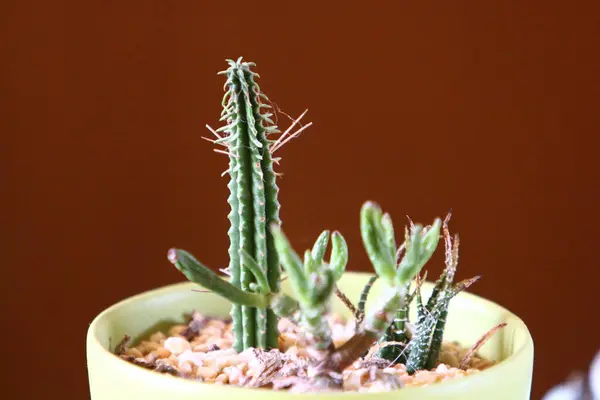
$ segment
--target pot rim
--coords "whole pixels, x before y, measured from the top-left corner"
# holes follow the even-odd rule
[[[180,291],[187,287],[192,288],[199,287],[194,283],[185,281],[159,287],[142,292],[124,299],[107,308],[95,317],[89,326],[86,339],[87,352],[97,354],[107,358],[108,365],[119,373],[136,376],[134,380],[156,380],[157,385],[177,386],[179,391],[199,391],[201,386],[203,390],[217,390],[221,392],[231,390],[232,395],[250,390],[254,392],[259,391],[264,395],[272,395],[281,396],[283,392],[262,388],[250,388],[227,385],[204,384],[202,382],[169,375],[142,368],[119,358],[99,342],[97,328],[101,321],[116,310],[130,303],[154,299],[170,293]],[[526,339],[517,349],[513,349],[508,357],[501,360],[495,365],[477,373],[448,381],[436,383],[428,386],[401,388],[403,392],[410,391],[416,395],[422,390],[443,392],[445,388],[459,385],[463,386],[479,380],[486,380],[489,375],[502,373],[533,353],[533,339],[525,323],[517,316],[504,307],[484,298],[468,292],[461,292],[454,300],[461,299],[482,308],[493,308],[497,312],[502,313],[506,319],[510,319],[510,324],[514,326],[513,337],[519,333],[526,335]],[[315,395],[338,396],[373,396],[389,394],[391,392],[321,392],[315,393],[297,394],[305,396]],[[345,275],[363,276],[367,280],[373,273],[347,271]],[[424,288],[431,287],[434,283],[427,281],[422,284]],[[288,391],[285,395],[297,395]]]

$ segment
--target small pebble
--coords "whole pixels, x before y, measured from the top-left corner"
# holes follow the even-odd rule
[[[196,372],[196,376],[204,379],[205,380],[211,380],[215,378],[219,372],[215,369],[210,367],[198,367]]]
[[[246,385],[258,375],[265,373],[262,359],[267,355],[263,353],[259,358],[255,349],[248,349],[238,354],[232,347],[233,339],[232,324],[212,318],[190,341],[180,334],[187,329],[187,325],[177,325],[170,328],[167,335],[160,332],[152,334],[149,340],[143,341],[135,347],[126,349],[124,354],[134,358],[139,362],[154,363],[171,367],[180,372],[185,377],[208,383],[242,386]],[[425,386],[439,382],[444,382],[477,373],[494,364],[477,354],[472,357],[466,371],[457,368],[468,350],[455,343],[444,343],[440,353],[440,363],[431,371],[419,371],[412,376],[408,375],[405,365],[401,364],[379,368],[375,366],[364,368],[364,360],[358,360],[344,371],[340,376],[344,390],[360,392],[385,392],[401,386]],[[267,356],[281,357],[283,363],[278,372],[282,376],[273,382],[274,386],[284,390],[289,387],[287,383],[296,376],[313,377],[317,369],[309,366],[307,360],[323,358],[323,354],[315,350],[310,341],[311,337],[305,334],[287,319],[280,319],[279,324],[280,333],[279,346],[280,356],[271,354]],[[343,344],[354,334],[355,328],[354,322],[346,323],[337,316],[326,316],[332,327],[332,341],[337,345]]]
[[[191,345],[188,341],[181,337],[170,337],[164,341],[164,348],[171,353],[178,355],[182,353],[187,350],[191,350]]]
[[[143,358],[143,354],[136,348],[130,348],[125,351],[125,355],[132,356],[136,358]]]
[[[160,348],[155,351],[159,358],[167,358],[171,355],[170,351],[163,347]]]
[[[223,373],[221,373],[221,374],[216,377],[218,378],[215,378],[215,383],[222,384],[228,383],[229,382],[229,378],[227,374]]]

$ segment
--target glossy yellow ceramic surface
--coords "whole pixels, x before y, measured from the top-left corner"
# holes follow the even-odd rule
[[[101,313],[90,325],[87,337],[87,360],[89,380],[92,400],[205,400],[210,399],[281,400],[298,396],[284,392],[277,392],[266,389],[249,389],[200,383],[150,371],[123,361],[109,352],[127,334],[137,338],[166,323],[181,322],[184,314],[194,309],[208,315],[227,316],[229,309],[228,302],[211,293],[199,293],[191,290],[198,287],[190,283],[182,283],[147,292],[122,301]],[[372,400],[436,399],[511,400],[526,400],[530,398],[533,363],[533,341],[525,324],[516,316],[500,306],[476,296],[466,293],[456,297],[451,303],[445,338],[450,341],[456,340],[465,345],[471,345],[487,330],[503,321],[509,324],[482,348],[481,353],[487,357],[502,361],[495,366],[478,374],[453,381],[420,388],[408,388],[386,393],[345,393],[300,395],[315,398],[346,398]],[[369,274],[347,273],[338,285],[355,302]],[[336,300],[334,306],[337,311],[346,313],[346,309]],[[375,298],[379,287],[376,283],[370,298]],[[431,284],[426,284],[423,291],[426,295],[431,289]]]

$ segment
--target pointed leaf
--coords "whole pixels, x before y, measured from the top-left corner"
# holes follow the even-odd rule
[[[312,257],[318,264],[322,263],[325,255],[329,240],[330,232],[326,230],[320,234],[315,243],[312,249]]]
[[[213,291],[234,303],[252,307],[262,308],[266,308],[266,297],[263,295],[245,292],[228,282],[224,280],[207,267],[203,265],[189,253],[183,250],[177,249],[170,249],[168,253],[168,260],[191,281]]]
[[[348,260],[348,247],[346,242],[343,236],[339,232],[335,231],[332,236],[332,249],[330,263],[330,268],[333,273],[334,279],[337,282],[342,276],[345,271]]]
[[[308,288],[308,283],[306,278],[301,260],[292,248],[289,242],[279,226],[276,224],[271,224],[270,228],[274,238],[275,246],[277,252],[281,263],[288,276],[288,278],[297,296],[304,300],[308,298],[309,291]]]

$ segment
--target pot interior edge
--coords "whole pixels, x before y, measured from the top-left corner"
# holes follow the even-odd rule
[[[195,310],[207,315],[225,317],[229,315],[230,303],[214,294],[194,291],[199,287],[193,283],[186,282],[167,286],[139,294],[114,305],[97,317],[96,337],[104,348],[112,351],[126,334],[138,341],[159,330],[164,332],[172,324],[184,322],[185,316]],[[457,341],[462,345],[468,347],[475,343],[486,331],[505,321],[508,325],[491,338],[479,351],[484,357],[498,361],[508,358],[529,340],[529,332],[522,321],[507,310],[487,300],[468,293],[461,293],[451,301],[444,341]],[[340,280],[338,287],[356,304],[364,283],[373,275],[365,273],[348,273]],[[332,302],[332,309],[346,317],[350,316],[349,311],[335,296]],[[374,286],[367,302],[367,309],[375,302],[382,286],[378,280]],[[434,285],[430,282],[425,282],[422,291],[425,302]],[[415,319],[416,310],[413,302],[411,310],[411,320]],[[286,293],[290,291],[289,283],[284,282],[282,288]],[[467,324],[470,329],[464,329]]]

